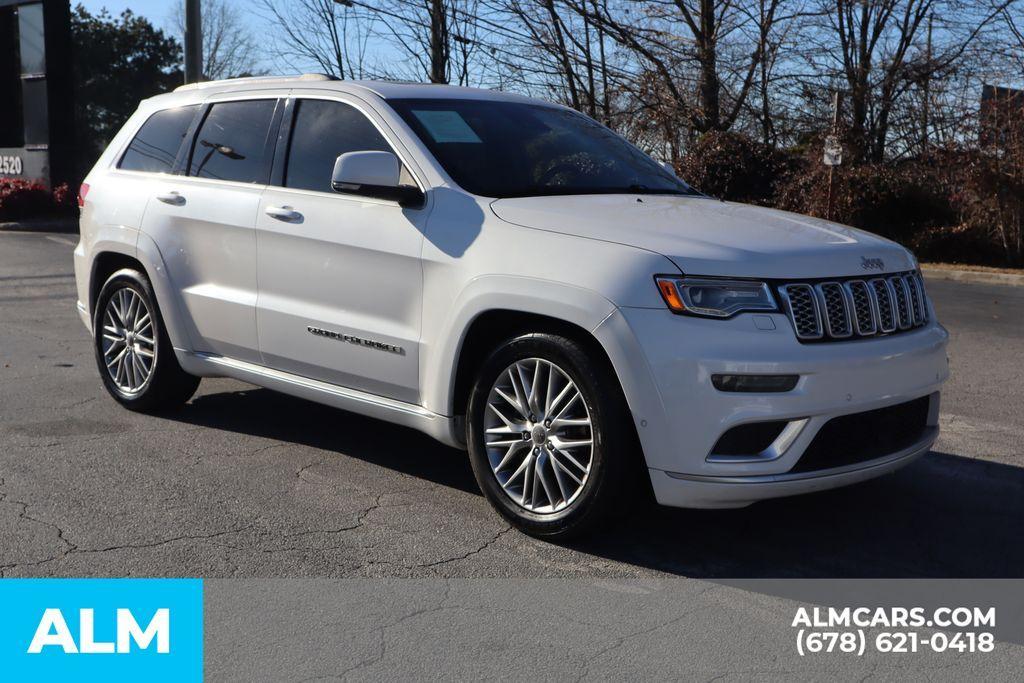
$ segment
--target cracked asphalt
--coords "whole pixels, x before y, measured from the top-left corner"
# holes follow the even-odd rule
[[[1024,576],[1020,523],[1024,516],[1024,288],[929,282],[942,321],[951,331],[952,378],[943,396],[943,434],[933,454],[892,476],[847,489],[762,503],[740,511],[689,511],[640,506],[593,538],[568,548],[537,541],[509,529],[478,493],[465,455],[411,431],[230,380],[204,380],[195,398],[180,412],[156,417],[123,411],[101,388],[88,337],[76,314],[71,252],[75,236],[0,232],[0,570],[3,576],[395,577],[1013,577]]]

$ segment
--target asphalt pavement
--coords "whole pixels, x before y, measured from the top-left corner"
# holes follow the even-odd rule
[[[412,431],[229,380],[204,380],[194,400],[174,415],[146,416],[125,411],[106,395],[98,378],[89,338],[76,315],[71,253],[75,235],[0,233],[0,570],[4,576],[396,577],[868,577],[1024,577],[1024,323],[1024,288],[931,281],[928,288],[951,335],[952,377],[943,395],[942,434],[933,453],[895,474],[847,489],[761,503],[738,511],[690,511],[640,505],[590,540],[568,547],[533,540],[509,528],[478,493],[466,456]]]

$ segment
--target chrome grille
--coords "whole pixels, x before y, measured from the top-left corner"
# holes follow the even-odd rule
[[[798,338],[802,341],[835,340],[882,335],[923,326],[927,321],[927,306],[922,280],[917,272],[896,274],[868,280],[844,279],[816,283],[786,283],[778,285],[778,290],[786,306]]]
[[[798,337],[802,339],[820,339],[823,335],[821,320],[818,314],[818,307],[814,291],[809,284],[794,284],[782,286],[782,292],[788,304],[788,309]]]

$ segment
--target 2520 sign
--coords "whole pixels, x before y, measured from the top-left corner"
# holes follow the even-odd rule
[[[21,157],[9,155],[0,155],[0,174],[13,175],[21,175],[23,170],[23,165]]]

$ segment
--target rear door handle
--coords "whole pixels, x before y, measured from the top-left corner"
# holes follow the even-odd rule
[[[300,222],[303,218],[302,214],[288,206],[276,207],[278,206],[267,206],[265,209],[265,213],[269,216],[276,219],[288,222]]]
[[[184,196],[183,196],[176,191],[172,191],[167,193],[157,195],[156,198],[160,201],[168,204],[177,206],[184,205],[186,201]]]

